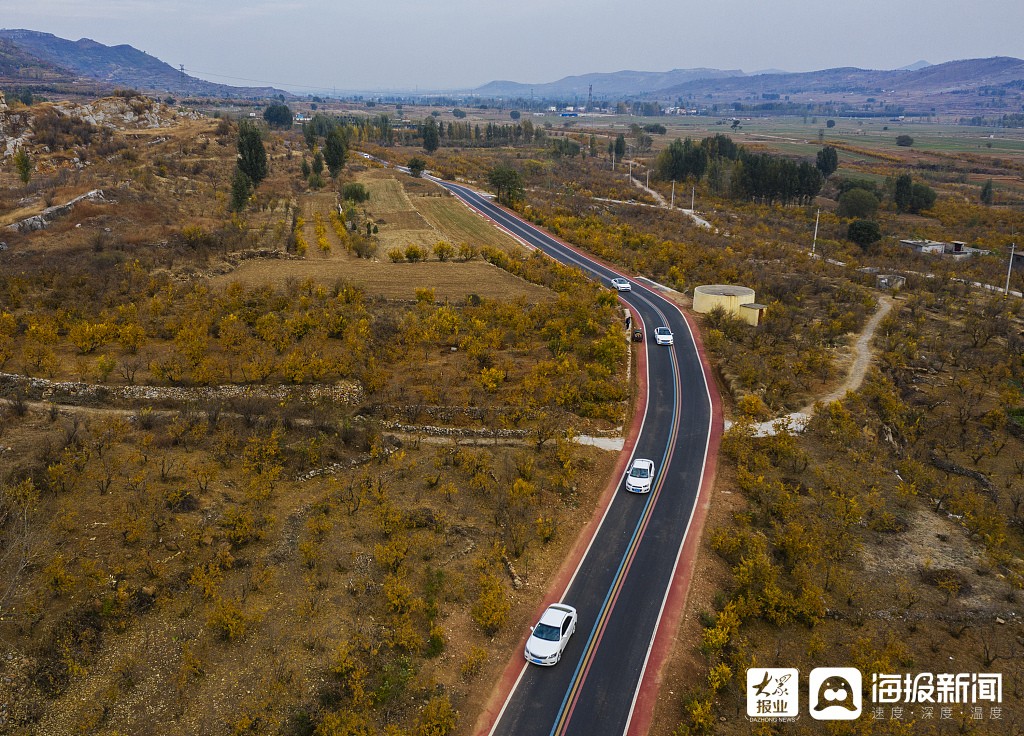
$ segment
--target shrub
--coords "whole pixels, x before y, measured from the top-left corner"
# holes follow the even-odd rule
[[[881,231],[878,223],[870,220],[855,220],[848,226],[847,238],[864,249],[881,239]]]
[[[342,187],[341,194],[344,199],[359,203],[370,200],[370,193],[362,183],[347,183]]]
[[[350,240],[353,252],[360,258],[370,259],[376,251],[376,244],[372,241],[357,235]],[[402,253],[397,249],[393,249],[400,255]],[[391,257],[390,251],[388,256]]]
[[[425,654],[430,658],[439,656],[443,651],[446,643],[443,628],[438,625],[431,626]]]
[[[495,635],[507,619],[511,605],[501,580],[494,573],[486,572],[481,574],[479,581],[480,589],[477,599],[472,608],[472,618],[489,636]]]
[[[481,647],[474,646],[465,657],[460,671],[463,678],[467,680],[478,674],[487,658],[487,650]]]
[[[259,521],[251,511],[242,509],[236,506],[232,506],[224,514],[221,524],[225,537],[234,547],[238,547],[261,538],[263,534]]]
[[[425,160],[419,157],[414,157],[409,160],[407,165],[412,176],[417,177],[421,176],[427,165]]]
[[[839,198],[838,214],[843,217],[860,218],[872,218],[876,214],[879,204],[878,198],[866,189],[854,188],[843,193]]]
[[[239,605],[233,601],[220,598],[214,604],[207,621],[208,626],[217,637],[225,641],[234,641],[244,636],[247,624],[246,619]]]
[[[281,129],[287,129],[292,126],[293,114],[291,110],[287,105],[280,103],[270,104],[264,111],[263,117],[270,127]]]
[[[414,732],[416,736],[446,736],[454,731],[457,723],[456,713],[447,695],[437,695],[429,700],[420,712],[417,724]]]
[[[910,147],[914,144],[914,139],[909,135],[903,134],[896,137],[896,145],[903,147]]]
[[[433,247],[433,251],[435,256],[439,261],[444,262],[450,259],[455,254],[455,248],[449,243],[445,241],[438,241]]]
[[[418,262],[426,259],[426,250],[415,244],[410,244],[405,248],[404,255],[409,262]]]
[[[476,258],[479,254],[479,249],[474,245],[466,242],[459,244],[458,251],[459,259],[463,261],[470,261]]]

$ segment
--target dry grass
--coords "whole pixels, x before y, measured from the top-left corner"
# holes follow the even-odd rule
[[[414,211],[414,207],[401,184],[395,177],[399,175],[389,170],[371,170],[360,174],[358,181],[363,184],[370,192],[370,199],[367,208],[379,216],[387,213],[408,212]]]
[[[445,234],[450,242],[457,243],[465,242],[496,247],[507,251],[522,248],[517,241],[471,210],[454,197],[444,196],[442,197],[419,197],[412,200],[419,213],[435,228]]]

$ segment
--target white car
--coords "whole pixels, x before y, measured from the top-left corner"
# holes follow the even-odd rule
[[[536,626],[531,628],[532,632],[525,646],[525,658],[532,663],[545,666],[552,666],[558,663],[569,640],[576,628],[577,612],[575,608],[559,603],[550,605],[545,611]]]
[[[648,493],[651,489],[655,470],[654,463],[648,459],[636,458],[633,462],[626,476],[625,487],[627,491],[638,493]]]
[[[674,341],[673,334],[669,328],[663,326],[661,327],[657,327],[654,332],[656,345],[673,345]]]
[[[623,292],[627,292],[631,291],[631,283],[627,279],[620,277],[615,278],[611,279],[611,283],[614,288],[618,291]]]

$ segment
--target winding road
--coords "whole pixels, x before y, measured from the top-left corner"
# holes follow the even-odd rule
[[[676,305],[631,278],[633,291],[619,295],[632,311],[634,324],[643,327],[648,350],[641,352],[639,369],[641,387],[639,432],[627,440],[626,452],[655,461],[657,475],[651,493],[637,496],[622,491],[622,476],[614,479],[618,484],[592,539],[558,599],[576,607],[580,615],[577,630],[557,667],[526,666],[521,649],[514,653],[522,663],[517,676],[512,669],[507,698],[477,726],[480,734],[519,736],[577,734],[581,736],[643,733],[650,721],[656,687],[656,673],[674,634],[688,578],[688,566],[681,563],[687,535],[699,534],[701,490],[721,420],[712,400],[713,388],[686,319]],[[523,242],[564,263],[574,265],[606,285],[620,273],[541,231],[467,187],[431,177],[434,181]],[[665,325],[675,334],[675,346],[656,346],[652,338],[654,328]]]

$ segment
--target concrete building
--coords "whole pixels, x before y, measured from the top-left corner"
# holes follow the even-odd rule
[[[906,283],[906,277],[896,274],[880,274],[876,274],[876,287],[880,289],[885,289],[890,290],[902,288]]]
[[[760,324],[763,312],[768,308],[764,305],[756,303],[754,290],[744,286],[721,285],[704,285],[696,287],[694,291],[693,306],[694,310],[699,313],[708,313],[717,307],[721,307],[731,314],[754,326]]]
[[[918,253],[945,256],[957,260],[962,260],[977,255],[989,254],[991,251],[969,247],[962,241],[943,242],[926,239],[905,239],[899,241],[901,245],[908,247]]]

